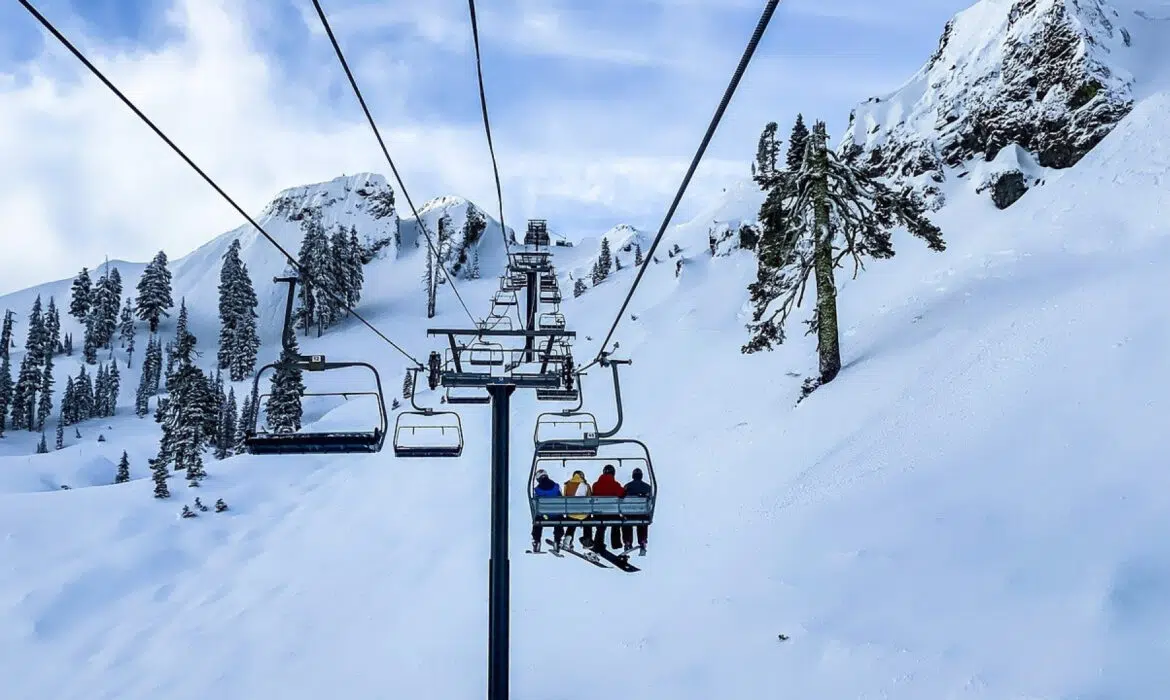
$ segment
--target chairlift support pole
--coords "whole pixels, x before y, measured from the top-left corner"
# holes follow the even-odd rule
[[[539,284],[540,274],[535,270],[530,270],[526,272],[527,282],[526,307],[526,329],[535,329],[536,314],[539,300]],[[533,362],[534,339],[530,336],[525,338],[525,362]]]
[[[486,387],[492,399],[491,543],[491,553],[489,563],[489,639],[488,700],[509,700],[510,604],[510,564],[507,545],[508,529],[508,476],[510,425],[510,398],[517,386],[511,384],[497,384]]]

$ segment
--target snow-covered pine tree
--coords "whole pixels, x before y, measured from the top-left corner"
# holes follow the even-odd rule
[[[93,305],[90,315],[93,319],[93,331],[95,342],[99,348],[110,348],[118,327],[122,287],[120,273],[117,268],[110,268],[107,262],[105,274],[98,280],[95,288]]]
[[[402,389],[402,399],[410,400],[411,395],[413,378],[413,374],[409,369],[405,371]]]
[[[197,338],[187,330],[185,299],[181,304],[173,355],[174,361],[173,373],[168,377],[168,399],[161,411],[163,433],[158,460],[165,463],[173,463],[175,470],[186,470],[188,486],[198,486],[205,475],[202,455],[207,443],[205,428],[207,421],[206,411],[210,393],[207,375],[194,364],[195,349]]]
[[[573,293],[575,298],[582,296],[588,289],[587,285],[583,279],[578,278],[574,284]]]
[[[328,237],[325,231],[320,210],[312,209],[301,221],[303,236],[297,258],[301,285],[299,295],[299,304],[294,316],[296,327],[308,334],[309,328],[319,321],[317,303],[320,297],[317,288],[324,275],[322,265],[328,265]]]
[[[474,280],[481,278],[480,262],[479,255],[479,247],[477,244],[473,249],[471,263],[468,273],[468,278]]]
[[[295,432],[301,428],[301,420],[303,412],[301,400],[305,389],[302,379],[302,370],[294,363],[298,349],[294,335],[289,349],[283,350],[272,377],[269,397],[265,405],[266,424],[270,432]]]
[[[765,127],[758,142],[756,158],[753,170],[753,180],[764,190],[774,185],[778,170],[780,145],[776,138],[778,126],[775,122],[769,122]]]
[[[168,464],[161,456],[152,459],[148,459],[152,474],[152,480],[155,486],[153,494],[155,498],[170,498],[170,494],[167,483],[169,477]]]
[[[43,432],[45,424],[51,414],[53,406],[53,395],[52,391],[54,380],[52,375],[53,369],[53,360],[51,356],[46,356],[44,361],[39,388],[40,393],[37,407],[36,422],[38,430]]]
[[[254,371],[259,344],[256,325],[258,301],[246,267],[239,257],[240,245],[238,239],[233,241],[223,258],[220,275],[219,296],[219,312],[221,324],[217,365],[221,369],[228,369],[232,381],[241,381]]]
[[[644,262],[644,255],[640,243],[635,242],[635,254],[634,263],[636,267],[641,267]]]
[[[105,415],[111,417],[116,415],[117,406],[120,393],[120,374],[117,368],[117,362],[111,362],[107,371],[107,396],[105,402],[107,412]]]
[[[144,377],[148,380],[146,386],[147,396],[153,396],[158,393],[161,381],[163,363],[161,341],[157,336],[152,336],[149,340],[143,362],[144,366]]]
[[[168,343],[167,370],[165,380],[165,387],[168,393],[173,391],[172,387],[177,367],[178,357],[176,353],[178,346],[188,341],[188,337],[192,337],[188,329],[188,313],[185,304],[185,297],[180,302],[180,309],[176,325],[175,338]]]
[[[256,411],[259,403],[257,390],[255,386],[246,398],[240,411],[235,436],[234,448],[237,453],[242,453],[246,452],[245,438],[255,429],[256,419]]]
[[[786,168],[789,173],[797,173],[801,168],[807,143],[809,132],[803,121],[802,115],[798,114],[789,138],[789,147],[786,154]]]
[[[6,309],[0,333],[0,436],[3,436],[7,423],[7,415],[13,399],[14,385],[11,374],[10,348],[12,343],[12,338],[14,319],[12,311]]]
[[[59,422],[65,425],[72,425],[77,422],[76,413],[76,401],[75,390],[72,377],[67,375],[67,379],[61,402]]]
[[[94,400],[93,417],[103,417],[107,415],[107,403],[109,394],[108,390],[107,373],[104,364],[99,363],[94,379]]]
[[[172,275],[167,266],[168,260],[164,251],[159,251],[143,272],[137,286],[136,313],[139,319],[148,321],[151,334],[157,332],[161,316],[169,316],[167,310],[174,307],[171,288]]]
[[[59,419],[56,426],[55,443],[55,449],[60,450],[64,448],[64,424],[63,420]]]
[[[136,390],[135,399],[135,414],[141,418],[145,416],[149,413],[149,399],[152,394],[148,393],[149,385],[148,369],[144,362],[140,378],[139,384]]]
[[[86,320],[84,333],[83,350],[83,358],[86,363],[92,365],[97,363],[97,351],[99,347],[96,322],[97,320],[96,314],[92,313]]]
[[[47,446],[46,437],[42,430],[40,441],[37,446],[36,451],[37,454],[47,454],[49,451]]]
[[[794,307],[798,306],[810,274],[815,278],[817,305],[808,333],[817,333],[821,384],[834,380],[841,368],[834,271],[847,256],[854,261],[854,276],[861,270],[864,256],[880,259],[892,257],[891,230],[904,225],[912,235],[924,239],[931,250],[941,251],[946,248],[939,229],[925,217],[925,204],[911,191],[895,192],[851,163],[843,161],[828,147],[826,125],[818,120],[809,134],[800,170],[777,178],[760,210],[762,232],[757,254],[759,262],[756,282],[748,287],[755,308],[749,329],[753,335],[743,349],[746,354],[769,348],[784,341],[784,324]]]
[[[11,427],[15,430],[35,430],[35,420],[36,393],[42,379],[32,355],[26,353],[22,359],[21,364],[13,390],[13,397],[11,401]]]
[[[355,228],[351,224],[347,246],[347,257],[348,261],[347,272],[349,277],[347,289],[349,294],[346,301],[350,307],[355,308],[361,299],[364,282],[364,253]]]
[[[237,413],[237,404],[234,389],[230,389],[220,412],[220,422],[215,453],[215,458],[221,460],[231,456],[234,447],[238,420]]]
[[[94,417],[95,401],[93,383],[84,365],[82,365],[78,375],[74,380],[74,395],[76,399],[75,408],[78,422],[84,421]]]
[[[128,454],[124,450],[117,466],[117,471],[115,477],[115,483],[125,483],[130,480],[129,463]]]
[[[92,284],[88,269],[84,267],[72,283],[69,314],[73,316],[80,322],[84,323],[92,307]]]
[[[615,255],[613,260],[615,268],[615,271],[622,271],[622,265],[620,260],[620,256]]]
[[[66,356],[72,356],[74,348],[73,340],[71,332],[64,335],[63,344],[63,349]]]
[[[426,297],[427,318],[433,318],[435,314],[436,301],[437,279],[433,253],[429,249],[425,252],[426,258],[426,262],[423,280]]]
[[[127,296],[121,310],[118,327],[118,334],[121,347],[126,348],[128,343],[132,349],[136,330],[136,324],[133,312],[134,304],[134,300],[132,296]]]
[[[55,304],[54,298],[50,297],[45,316],[45,355],[46,361],[56,355],[61,344],[60,332],[61,326],[59,312]]]

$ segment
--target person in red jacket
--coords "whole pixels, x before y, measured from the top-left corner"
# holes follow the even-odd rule
[[[612,464],[606,464],[601,475],[592,486],[592,496],[597,497],[624,497],[626,493],[625,488],[615,478],[616,470]],[[618,550],[622,549],[621,530],[619,525],[608,526],[610,530],[610,544],[613,549]],[[607,526],[600,525],[594,539],[594,548],[605,549],[605,531]]]

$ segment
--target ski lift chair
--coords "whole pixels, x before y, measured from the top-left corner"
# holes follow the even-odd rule
[[[545,304],[560,304],[562,300],[562,296],[558,288],[548,289],[542,289],[539,292],[539,302]]]
[[[260,455],[285,454],[340,454],[373,453],[381,450],[385,440],[388,424],[380,376],[373,366],[364,362],[329,362],[323,355],[303,356],[293,350],[292,338],[293,328],[291,320],[297,277],[274,278],[274,282],[289,284],[283,330],[283,346],[287,354],[293,357],[292,364],[295,368],[311,373],[331,371],[348,368],[363,368],[373,375],[375,389],[371,391],[341,392],[307,392],[301,396],[338,396],[347,400],[352,396],[369,396],[375,399],[378,411],[378,424],[369,431],[259,431],[259,399],[253,413],[253,424],[244,436],[244,444],[249,453]],[[262,366],[253,379],[253,395],[259,396],[259,380],[267,370],[276,370],[281,364],[277,362]]]
[[[502,344],[489,342],[485,340],[479,340],[470,344],[463,352],[468,363],[475,366],[504,366],[504,349]]]
[[[592,457],[597,455],[598,447],[598,426],[596,418],[593,414],[567,410],[559,413],[543,413],[538,416],[534,430],[534,446],[537,454],[546,457]]]
[[[515,292],[511,292],[497,291],[492,300],[493,306],[501,306],[506,307],[513,306],[517,306],[518,302]]]
[[[528,493],[533,524],[545,525],[560,522],[588,527],[605,526],[652,525],[658,490],[653,466],[648,449],[644,443],[631,439],[597,439],[598,453],[592,456],[550,456],[544,453],[551,446],[547,443],[537,443],[530,472]],[[627,480],[635,467],[642,470],[644,480],[650,485],[651,493],[649,497],[615,497],[609,496],[569,497],[536,497],[534,489],[536,472],[545,470],[554,481],[564,481],[576,470],[582,470],[590,480],[595,479],[608,464],[615,468],[619,480]],[[620,446],[626,454],[606,455]]]
[[[481,330],[499,330],[512,331],[514,327],[510,316],[502,316],[490,315],[482,321],[477,322],[477,327]]]
[[[543,313],[538,316],[538,329],[543,330],[564,330],[566,326],[565,318],[562,314],[555,312]]]
[[[460,416],[454,412],[419,407],[415,401],[414,387],[417,383],[419,370],[415,367],[410,399],[413,410],[400,412],[395,423],[393,444],[395,455],[399,457],[414,458],[428,457],[449,458],[460,457],[463,447],[463,436]]]

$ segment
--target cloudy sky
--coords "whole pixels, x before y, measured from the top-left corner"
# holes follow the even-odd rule
[[[764,0],[481,0],[478,10],[488,94],[509,222],[540,216],[570,236],[600,232],[620,222],[656,229],[764,5]],[[308,0],[42,0],[33,3],[245,208],[257,213],[279,189],[360,171],[389,172]],[[162,246],[174,258],[241,222],[238,216],[76,61],[15,1],[0,6],[0,293],[67,276],[104,258],[147,260]],[[895,89],[933,52],[946,19],[974,0],[784,0],[692,187],[679,218],[708,204],[728,184],[745,177],[759,131],[771,119],[785,131],[797,112],[828,121],[831,132],[841,134],[853,103]],[[461,194],[495,211],[494,190],[478,107],[467,3],[460,0],[322,0],[415,203],[444,194]]]

